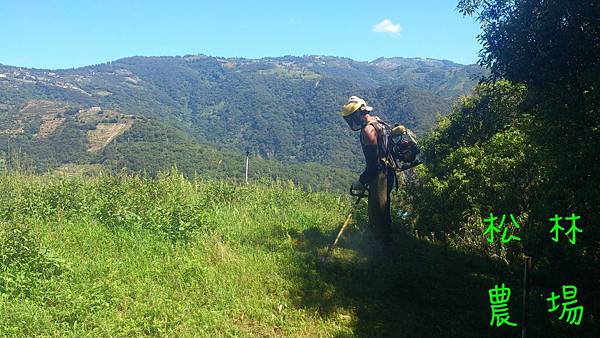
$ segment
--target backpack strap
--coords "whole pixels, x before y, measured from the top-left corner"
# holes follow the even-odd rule
[[[379,143],[379,134],[380,132],[377,126],[375,125],[376,121],[372,120],[371,119],[362,129],[363,129],[370,125],[371,125],[374,127],[377,134],[377,139]],[[362,145],[366,145],[363,138],[363,132],[361,129],[360,137],[361,146]]]
[[[371,120],[364,126],[372,125],[375,129],[377,134],[377,145],[379,160],[388,167],[394,170],[396,166],[395,159],[391,155],[391,151],[390,147],[392,146],[391,141],[388,137],[391,137],[391,126],[376,116]],[[362,132],[361,131],[360,138],[361,145],[365,145]]]
[[[377,135],[377,139],[378,143],[379,143],[382,130],[382,126],[381,128],[380,124],[385,123],[382,120],[375,116],[374,119],[370,120],[363,128],[363,129],[370,125],[371,125],[375,128]],[[363,141],[363,135],[361,131],[360,138],[361,144],[365,145],[365,143]]]
[[[384,137],[386,137],[385,131],[386,127],[389,131],[391,137],[391,126],[376,116],[374,116],[374,119],[370,120],[365,126],[371,125],[375,128],[377,135],[377,149],[378,153],[383,150],[381,142],[385,142],[386,150],[387,154],[378,154],[379,160],[385,168],[393,173],[393,177],[394,183],[396,190],[398,190],[398,180],[397,173],[398,167],[397,163],[395,159],[391,154],[391,150],[388,148],[392,146],[389,140],[383,140]],[[361,145],[365,145],[363,138],[363,134],[361,131],[360,138]]]

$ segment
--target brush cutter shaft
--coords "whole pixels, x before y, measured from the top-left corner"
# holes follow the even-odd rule
[[[351,209],[343,225],[340,229],[334,241],[329,247],[327,252],[327,256],[329,256],[333,250],[339,240],[339,239],[349,224],[352,216],[359,203],[363,196],[359,196],[354,204]]]

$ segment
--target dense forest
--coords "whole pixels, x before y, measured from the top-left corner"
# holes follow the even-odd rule
[[[600,280],[600,206],[598,201],[600,191],[600,5],[593,1],[556,1],[550,2],[528,1],[461,1],[459,9],[467,15],[474,15],[483,24],[481,65],[491,69],[491,75],[471,96],[463,98],[448,116],[442,117],[424,143],[424,158],[427,164],[417,170],[417,179],[408,182],[406,196],[407,206],[414,215],[412,228],[433,238],[446,238],[453,245],[502,259],[514,265],[522,264],[523,255],[533,258],[533,283],[541,293],[568,284],[576,284],[589,317],[594,318],[600,310],[598,299]],[[490,214],[506,219],[505,227],[512,227],[511,234],[520,234],[520,241],[487,243],[484,236]],[[517,224],[515,228],[509,217],[512,213]],[[554,219],[559,219],[559,227],[554,229]]]
[[[477,65],[466,66],[446,61],[427,59],[382,58],[369,62],[359,62],[345,58],[318,56],[267,58],[261,59],[219,58],[200,55],[189,55],[181,57],[133,57],[84,68],[53,71],[0,66],[0,150],[7,156],[16,150],[30,158],[41,171],[69,164],[100,164],[117,171],[123,168],[152,173],[176,165],[185,173],[209,173],[216,177],[238,177],[239,166],[233,171],[213,169],[212,159],[233,164],[231,160],[247,152],[256,157],[262,169],[254,175],[271,172],[271,177],[285,177],[312,186],[314,181],[297,172],[295,177],[287,174],[305,163],[312,163],[305,169],[335,180],[329,172],[343,172],[346,178],[362,169],[363,161],[355,135],[347,127],[337,113],[349,95],[363,95],[377,110],[377,114],[390,121],[401,122],[420,133],[432,127],[437,116],[446,114],[457,97],[468,92],[486,72]],[[204,161],[201,149],[218,149]],[[331,181],[321,186],[336,186]]]

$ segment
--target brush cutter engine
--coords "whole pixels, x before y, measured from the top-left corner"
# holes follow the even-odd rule
[[[411,130],[407,129],[404,133],[392,137],[391,152],[398,168],[402,171],[413,167],[423,162],[417,160],[417,155],[421,152],[417,142],[415,134]]]

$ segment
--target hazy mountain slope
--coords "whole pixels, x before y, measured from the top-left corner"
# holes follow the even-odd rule
[[[267,58],[256,60],[236,58],[218,58],[199,55],[181,57],[131,57],[104,64],[66,70],[42,70],[0,66],[0,150],[8,151],[9,141],[33,156],[39,167],[51,167],[69,162],[86,163],[108,161],[107,146],[117,142],[122,154],[139,154],[135,159],[124,159],[111,163],[165,163],[152,158],[155,153],[129,149],[120,140],[133,137],[148,142],[158,142],[155,147],[163,147],[163,141],[155,139],[148,128],[140,134],[136,119],[151,118],[164,128],[178,130],[192,143],[241,152],[248,150],[262,158],[290,162],[312,162],[358,170],[363,164],[355,133],[350,132],[337,112],[349,95],[361,95],[368,99],[380,116],[392,122],[401,122],[419,132],[425,131],[434,123],[436,113],[446,113],[453,98],[469,91],[483,71],[475,66],[463,66],[448,61],[397,58],[360,62],[345,58],[318,56]],[[118,118],[102,115],[99,121],[80,122],[78,115],[99,106],[101,111],[118,112]],[[50,112],[42,109],[37,113],[22,113],[26,106],[46,102],[66,107],[63,112]],[[182,155],[166,157],[177,163]]]

